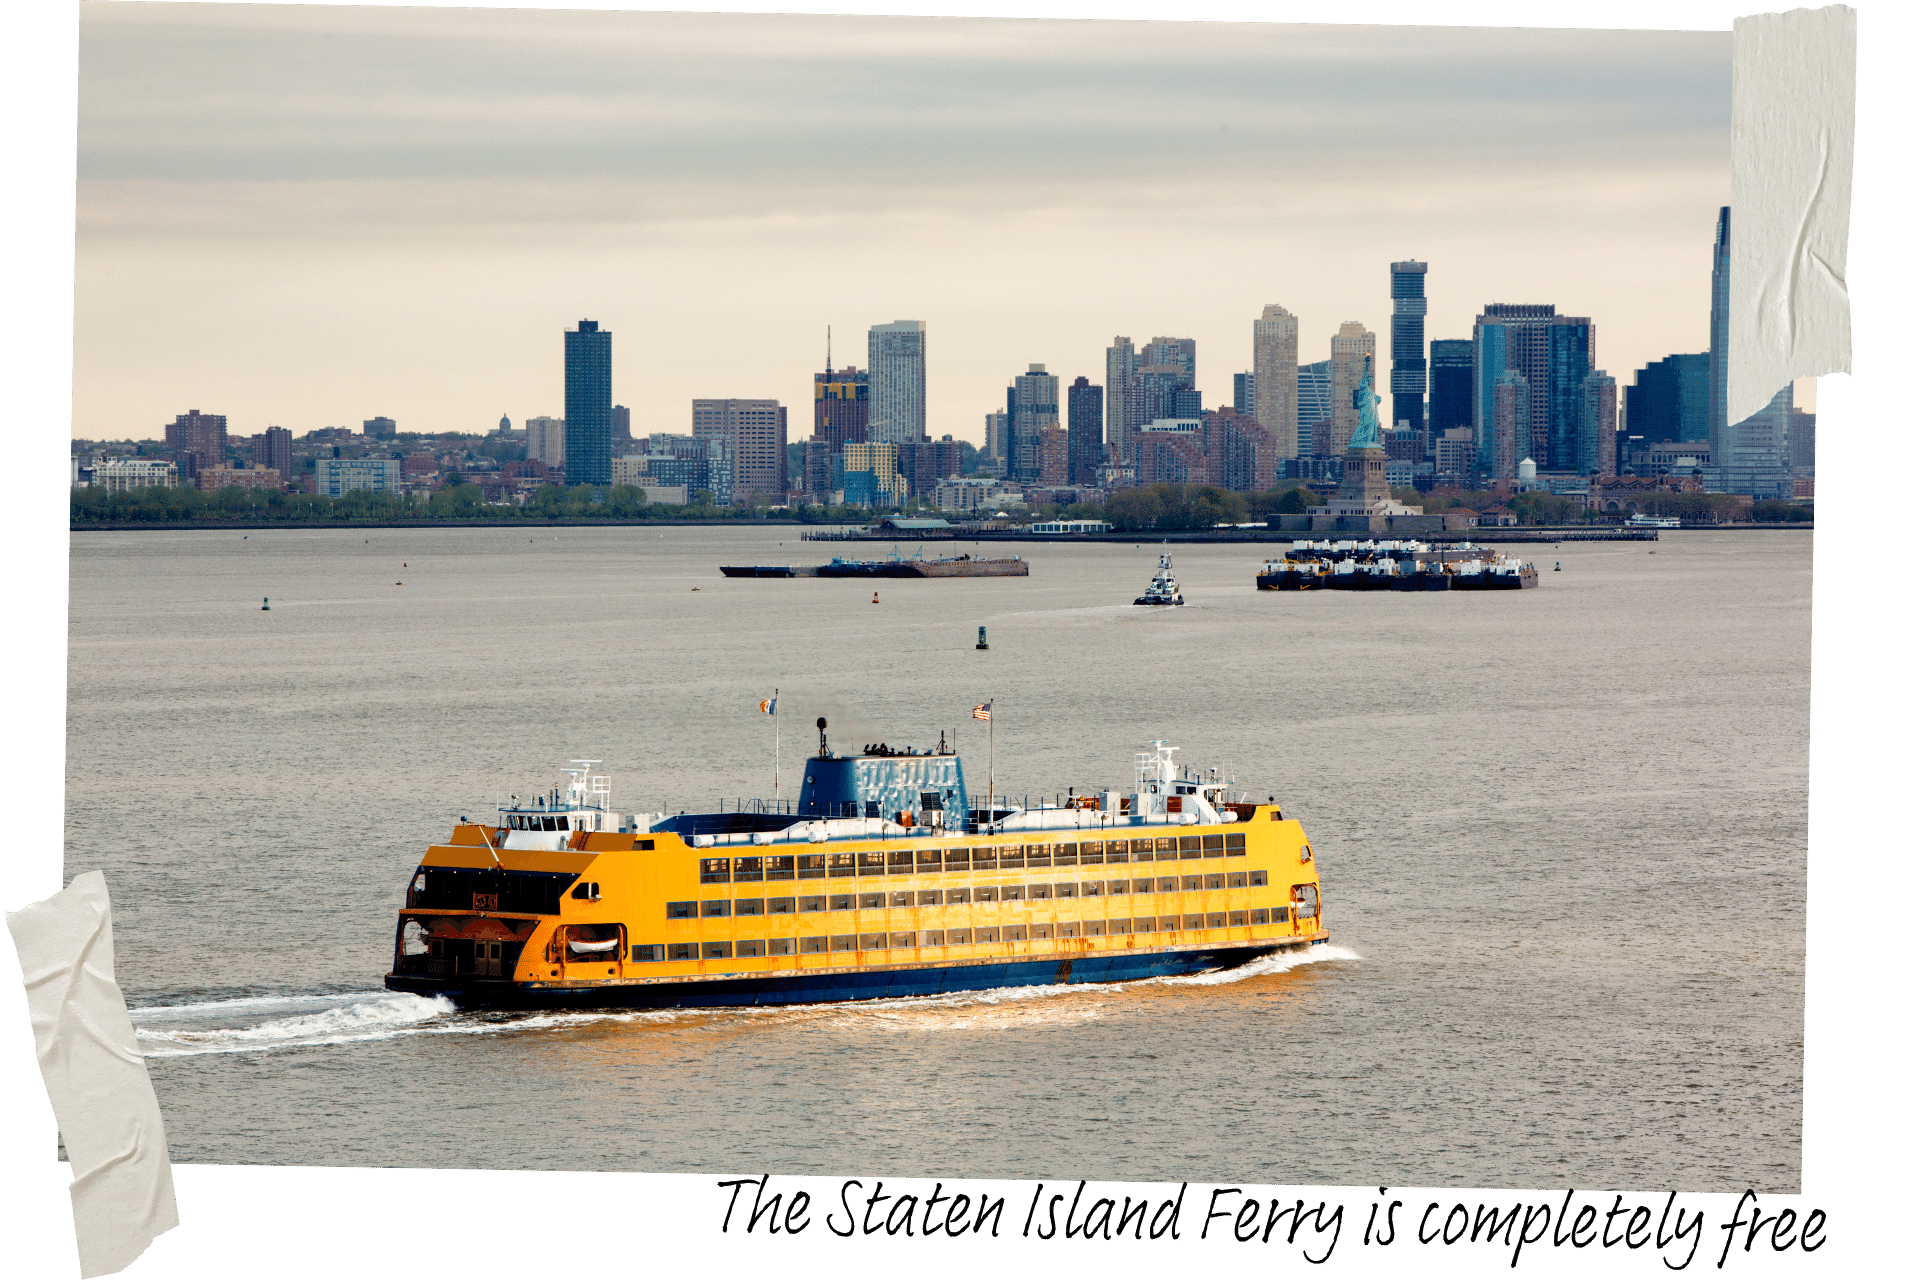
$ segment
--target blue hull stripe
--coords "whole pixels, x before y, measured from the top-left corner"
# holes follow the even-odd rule
[[[1236,967],[1284,949],[1300,949],[1300,944],[1268,945],[1089,955],[1031,961],[891,969],[812,975],[807,973],[727,979],[568,988],[531,988],[509,983],[390,974],[385,978],[388,989],[447,998],[463,1009],[640,1008],[689,1008],[800,1004],[919,996],[1023,986],[1115,982],[1193,974]]]

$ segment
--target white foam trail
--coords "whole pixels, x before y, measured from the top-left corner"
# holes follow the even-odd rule
[[[1329,960],[1358,960],[1363,958],[1351,950],[1329,944],[1320,944],[1295,952],[1277,952],[1234,968],[1197,974],[1155,978],[1146,980],[1154,984],[1178,986],[1200,986],[1223,985],[1284,972],[1308,964]]]
[[[250,1027],[162,1031],[150,1028],[136,1029],[144,1056],[165,1057],[227,1052],[247,1052],[386,1039],[455,1012],[453,1003],[441,997],[424,998],[407,993],[359,999],[337,1008],[269,1020]]]
[[[382,992],[364,991],[326,995],[263,996],[170,1005],[134,1006],[129,1008],[130,1017],[137,1022],[147,1022],[228,1014],[239,1014],[248,1010],[308,1006],[316,1008],[379,997]]]

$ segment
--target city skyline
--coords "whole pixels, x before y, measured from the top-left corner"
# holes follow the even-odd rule
[[[386,413],[405,431],[488,430],[499,417],[565,416],[549,335],[585,314],[623,336],[611,387],[639,435],[676,428],[693,398],[809,399],[823,324],[856,334],[910,315],[926,324],[924,434],[983,442],[983,416],[1004,399],[1008,371],[1034,365],[1106,386],[1104,355],[1116,331],[1194,338],[1203,405],[1232,404],[1232,375],[1254,368],[1252,325],[1273,304],[1297,317],[1301,363],[1320,356],[1343,321],[1391,334],[1388,262],[1428,262],[1426,338],[1464,338],[1488,301],[1547,301],[1607,329],[1599,364],[1619,371],[1707,345],[1701,231],[1726,199],[1730,40],[1724,33],[1472,31],[1194,24],[1143,24],[370,10],[131,11],[107,5],[83,16],[74,435],[97,439],[147,435],[188,404],[227,414],[243,436],[278,424],[299,433]],[[722,51],[760,72],[765,88],[723,103],[698,77]],[[779,89],[825,68],[851,84],[777,117]],[[999,154],[1026,150],[1017,197],[994,178]],[[973,84],[1024,69],[1039,87],[989,95]],[[1499,146],[1473,141],[1474,120],[1499,112]],[[362,91],[343,97],[327,79],[351,61]],[[885,157],[871,167],[826,164],[822,150]],[[551,97],[561,58],[577,57],[570,95]],[[1352,88],[1384,66],[1398,73],[1391,92]],[[1123,101],[1131,124],[1107,138],[1102,113]]]

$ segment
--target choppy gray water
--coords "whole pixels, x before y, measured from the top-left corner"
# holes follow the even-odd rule
[[[1160,546],[1027,547],[1031,578],[884,582],[833,581],[724,581],[719,563],[815,563],[837,548],[797,542],[796,530],[613,529],[81,534],[72,536],[66,871],[104,869],[114,898],[118,972],[140,1028],[176,1161],[1246,1181],[1282,1183],[1798,1190],[1800,1161],[1811,533],[1666,533],[1659,543],[1538,547],[1542,588],[1514,594],[1256,593],[1257,546],[1171,547],[1189,608],[1134,610]],[[1286,803],[1314,839],[1335,946],[1326,958],[1194,979],[775,1011],[470,1016],[380,990],[407,873],[459,815],[553,783],[569,757],[604,757],[622,809],[686,808],[771,791],[771,725],[753,706],[779,686],[789,767],[824,713],[839,745],[925,743],[957,727],[974,789],[986,783],[985,730],[966,711],[994,697],[997,782],[1016,796],[1122,783],[1140,743],[1162,737]]]

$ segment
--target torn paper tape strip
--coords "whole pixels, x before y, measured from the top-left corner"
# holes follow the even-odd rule
[[[1856,12],[1847,6],[1740,17],[1734,22],[1731,230],[1729,248],[1726,422],[1735,423],[1757,412],[1795,378],[1851,371],[1851,335],[1846,273],[1852,179],[1855,105]]]
[[[157,1235],[179,1224],[162,1119],[125,1004],[114,978],[111,909],[104,876],[98,871],[78,875],[63,891],[6,916],[20,960],[41,1071],[72,1168],[71,1195],[82,1275],[90,1278],[120,1271],[140,1256]]]

